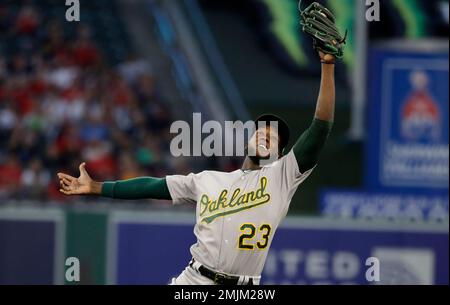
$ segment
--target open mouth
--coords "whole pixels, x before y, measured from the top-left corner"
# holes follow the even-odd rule
[[[260,144],[257,146],[265,150],[268,150],[267,147],[262,144]]]

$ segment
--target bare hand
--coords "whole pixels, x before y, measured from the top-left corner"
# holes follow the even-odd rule
[[[63,173],[59,173],[57,174],[60,181],[60,192],[69,195],[74,195],[93,194],[92,189],[93,181],[86,171],[84,161],[79,167],[80,172],[80,176],[77,178],[71,176]]]

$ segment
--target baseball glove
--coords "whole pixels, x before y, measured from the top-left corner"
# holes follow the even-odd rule
[[[302,30],[313,38],[313,46],[315,50],[322,52],[326,54],[330,54],[338,58],[342,58],[347,35],[347,30],[345,33],[344,37],[340,34],[335,24],[335,17],[327,8],[316,2],[313,3],[303,10],[301,10],[301,0],[299,1],[300,23],[302,27]]]

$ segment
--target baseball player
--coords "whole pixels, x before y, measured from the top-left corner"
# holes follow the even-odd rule
[[[196,221],[194,232],[198,240],[191,248],[192,260],[179,276],[171,280],[171,284],[192,285],[207,284],[258,285],[269,249],[278,226],[287,214],[290,202],[299,185],[309,176],[317,164],[319,155],[331,130],[334,116],[335,98],[334,71],[335,59],[342,56],[342,49],[346,39],[341,37],[334,24],[334,17],[328,10],[315,2],[301,13],[301,24],[304,31],[313,37],[314,45],[320,56],[322,66],[321,84],[314,118],[308,129],[299,137],[291,150],[283,155],[284,150],[289,140],[289,129],[285,121],[274,115],[265,115],[258,118],[256,122],[265,122],[264,127],[257,129],[248,143],[247,152],[254,151],[252,156],[247,153],[241,169],[232,172],[204,171],[196,174],[167,176],[163,178],[143,177],[128,180],[111,182],[97,182],[92,180],[85,169],[85,162],[79,166],[80,176],[76,178],[63,173],[58,173],[62,193],[69,195],[90,194],[122,199],[140,199],[147,198],[173,200],[173,204],[196,204]],[[274,154],[278,156],[277,160],[267,165],[261,166],[261,161]],[[277,128],[270,122],[277,122]]]

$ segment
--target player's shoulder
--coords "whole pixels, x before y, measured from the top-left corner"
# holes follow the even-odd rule
[[[205,170],[199,173],[199,175],[204,176],[229,176],[236,175],[240,170],[238,169],[230,172],[225,171],[209,170]]]
[[[214,177],[223,177],[236,175],[239,171],[240,170],[236,170],[231,172],[220,171],[214,170],[204,170],[204,171],[193,173],[195,172],[193,172],[186,175],[184,176],[196,179],[206,179]]]
[[[269,164],[263,166],[262,168],[265,169],[275,168],[280,166],[284,163],[288,162],[295,161],[295,157],[293,152],[291,149],[289,152],[280,158]]]

